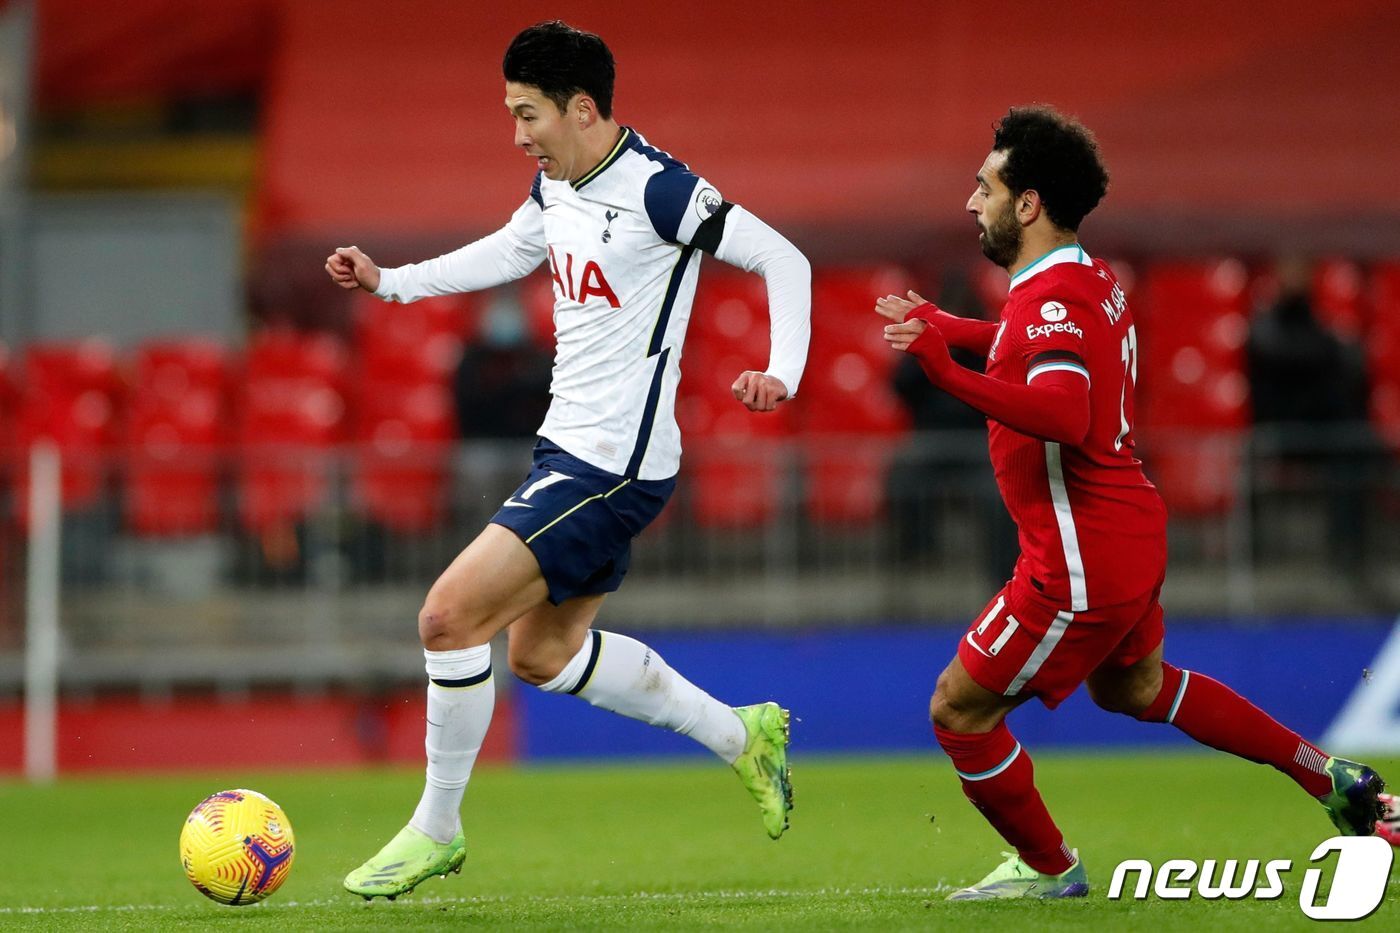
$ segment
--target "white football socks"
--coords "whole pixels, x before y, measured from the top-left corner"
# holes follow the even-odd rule
[[[424,651],[429,682],[427,698],[427,721],[425,745],[427,760],[425,789],[409,825],[442,843],[450,842],[461,828],[460,809],[466,786],[489,725],[494,708],[495,686],[491,676],[491,651],[488,645],[448,651]]]
[[[590,704],[691,737],[732,765],[743,751],[747,737],[744,725],[732,708],[721,703],[677,673],[651,648],[627,636],[592,630],[580,651],[554,680],[540,686],[544,691],[579,695]]]

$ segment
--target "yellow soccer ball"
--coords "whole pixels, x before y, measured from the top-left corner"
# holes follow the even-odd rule
[[[238,906],[258,902],[272,894],[287,878],[293,863],[295,844],[292,828],[283,810],[266,796],[251,790],[233,789],[215,793],[198,804],[186,819],[180,838],[180,856],[185,873],[195,888],[208,897],[222,904]]]

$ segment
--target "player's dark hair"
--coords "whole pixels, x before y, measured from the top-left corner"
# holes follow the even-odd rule
[[[1052,223],[1065,230],[1076,231],[1084,217],[1097,206],[1107,191],[1109,178],[1092,132],[1075,120],[1046,105],[1013,108],[996,124],[993,149],[1006,152],[1006,161],[1000,172],[1001,178],[1015,196],[1029,190],[1037,191]]]
[[[508,81],[536,87],[563,112],[574,94],[585,93],[596,102],[600,117],[611,118],[615,72],[615,63],[611,52],[598,35],[573,28],[559,19],[535,24],[521,32],[510,43],[503,60],[504,77]]]

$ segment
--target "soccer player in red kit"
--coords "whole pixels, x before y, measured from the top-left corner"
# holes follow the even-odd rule
[[[1065,842],[1034,785],[1032,761],[1004,724],[1007,713],[1033,696],[1052,709],[1084,682],[1097,705],[1148,722],[1169,723],[1203,744],[1280,769],[1321,802],[1342,834],[1370,835],[1375,829],[1383,781],[1371,768],[1324,753],[1218,681],[1163,661],[1163,611],[1158,600],[1166,565],[1166,509],[1134,454],[1133,401],[1138,359],[1137,334],[1124,292],[1108,265],[1091,257],[1078,242],[1077,227],[1106,193],[1108,180],[1094,137],[1085,127],[1047,107],[1013,108],[999,123],[967,208],[978,223],[982,253],[1011,274],[1010,291],[998,323],[967,320],[943,312],[914,294],[878,299],[875,310],[892,321],[884,335],[894,349],[914,354],[932,383],[988,416],[990,453],[1001,494],[1018,529],[1021,552],[1010,581],[973,622],[937,683],[930,707],[937,741],[951,759],[967,796],[1017,853],[975,885],[953,893],[949,899],[1085,896],[1089,887],[1082,863]],[[987,356],[985,375],[959,366],[949,356],[949,345]]]

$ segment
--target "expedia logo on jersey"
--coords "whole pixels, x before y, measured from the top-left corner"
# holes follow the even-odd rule
[[[1082,339],[1083,335],[1083,330],[1072,322],[1066,321],[1056,321],[1058,322],[1041,325],[1027,325],[1027,339],[1032,340],[1042,337],[1048,337],[1056,333],[1066,333]]]

